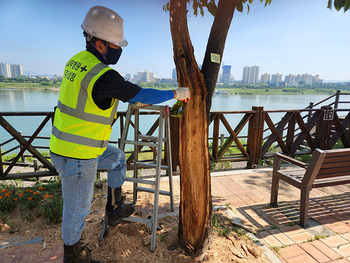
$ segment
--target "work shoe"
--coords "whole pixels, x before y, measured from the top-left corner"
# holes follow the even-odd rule
[[[72,245],[65,245],[64,243],[64,258],[63,262],[66,263],[101,263],[103,262],[93,260],[91,257],[91,250],[86,246],[81,247],[81,243],[79,240],[78,242]]]
[[[108,187],[108,192],[106,208],[107,222],[108,225],[113,227],[120,223],[120,221],[124,218],[129,216],[134,213],[135,209],[133,204],[131,204],[125,203],[125,196],[121,196],[121,187],[117,188],[112,188]]]

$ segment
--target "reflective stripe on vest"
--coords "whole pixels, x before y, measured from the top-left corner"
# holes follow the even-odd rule
[[[82,81],[78,97],[76,108],[73,108],[63,104],[59,100],[57,107],[61,112],[71,116],[91,122],[103,124],[107,125],[111,124],[114,118],[116,113],[117,107],[114,108],[109,117],[102,116],[84,112],[87,100],[88,95],[86,91],[83,87],[87,87],[92,79],[94,77],[102,70],[107,67],[106,65],[101,63],[102,64],[98,64],[86,74]]]
[[[81,136],[63,132],[58,130],[55,126],[54,126],[52,130],[52,134],[56,137],[62,140],[70,142],[92,147],[103,148],[107,147],[109,141],[96,140],[94,139],[88,138]]]
[[[106,72],[112,69],[101,62],[89,52],[83,51],[74,56],[70,61],[78,62],[85,67],[89,68],[87,72],[75,70],[76,76],[72,79],[63,79],[61,92],[56,111],[55,116],[50,143],[50,150],[54,153],[69,157],[85,159],[95,158],[102,154],[108,144],[111,131],[111,125],[116,114],[118,104],[118,100],[113,99],[110,108],[106,110],[99,109],[92,99],[92,89],[95,82]],[[64,71],[70,70],[68,62]]]

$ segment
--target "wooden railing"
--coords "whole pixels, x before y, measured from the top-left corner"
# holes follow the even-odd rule
[[[350,109],[341,109],[337,106],[343,102],[339,99],[339,95],[350,95],[350,94],[338,92],[322,102],[332,98],[335,100],[321,108],[309,107],[299,110],[266,110],[262,107],[255,106],[249,111],[214,111],[209,114],[209,156],[212,163],[228,161],[233,162],[246,162],[246,168],[257,167],[260,160],[272,157],[274,152],[282,152],[289,155],[298,155],[309,154],[316,148],[331,149],[339,140],[345,148],[350,147],[349,127],[350,123]],[[37,136],[44,127],[52,124],[53,112],[0,112],[0,125],[11,135],[11,139],[0,143],[0,150],[6,148],[9,143],[17,141],[19,145],[0,153],[0,180],[19,178],[38,177],[52,175],[58,175],[49,160],[49,156],[44,156],[38,149],[48,149],[48,144],[44,146],[34,146],[33,141],[39,139],[48,141],[50,137]],[[31,136],[26,136],[17,131],[6,118],[10,116],[17,116],[21,117],[32,116],[43,117],[42,122]],[[178,142],[176,128],[178,119],[171,119],[173,168],[178,164]],[[26,172],[16,173],[13,168],[17,166],[28,166],[34,168],[34,172]],[[120,135],[122,134],[125,117],[125,112],[120,112],[115,122],[119,120]],[[158,125],[156,121],[147,132],[150,136],[157,129]],[[15,153],[15,157],[4,162],[2,157]],[[27,163],[23,161],[29,157],[35,160]],[[117,143],[118,138],[111,138],[113,143]],[[150,112],[141,112],[142,115],[153,114]],[[144,150],[152,153],[152,148]],[[338,107],[333,110],[332,105]],[[279,118],[281,121],[272,121]],[[115,129],[118,124],[113,124]]]

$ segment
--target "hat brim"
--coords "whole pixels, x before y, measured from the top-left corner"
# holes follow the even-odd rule
[[[128,45],[128,41],[125,39],[124,38],[122,42],[117,42],[113,43],[121,47],[126,47]]]

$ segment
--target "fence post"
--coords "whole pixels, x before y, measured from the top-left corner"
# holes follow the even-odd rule
[[[331,106],[324,106],[320,108],[323,109],[323,113],[321,117],[317,122],[316,127],[315,139],[316,147],[321,148],[319,149],[325,150],[329,149],[329,144],[331,132],[331,127],[332,125],[334,112]]]
[[[309,122],[311,118],[312,114],[312,111],[309,111],[308,113],[307,122]],[[313,109],[313,107],[314,103],[312,102],[311,101],[308,107],[308,109]]]
[[[252,110],[256,112],[254,113],[249,121],[248,130],[247,151],[250,157],[249,161],[247,163],[247,168],[256,168],[261,157],[262,145],[263,140],[264,122],[264,108],[261,106],[254,106],[253,105]]]
[[[2,159],[1,146],[0,149],[0,176],[4,175],[3,174],[3,168]]]
[[[338,109],[339,102],[340,96],[340,90],[337,90],[335,97],[335,100],[334,109]]]
[[[212,155],[216,163],[218,161],[218,157],[219,139],[219,132],[220,116],[217,114],[216,113],[214,120],[214,125],[213,138]]]
[[[23,153],[21,156],[21,162],[24,163],[26,162],[24,152]],[[20,151],[22,151],[23,147],[22,143],[21,145],[20,143]],[[23,132],[21,131],[19,133],[23,138]]]

